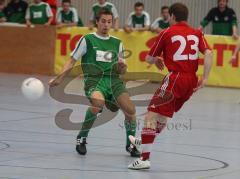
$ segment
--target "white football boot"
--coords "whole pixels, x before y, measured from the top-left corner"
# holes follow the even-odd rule
[[[129,135],[129,139],[132,144],[139,150],[142,143],[141,139],[135,137],[131,135]]]
[[[136,170],[149,169],[150,167],[150,161],[148,160],[144,161],[140,159],[142,158],[140,158],[138,159],[128,166],[128,169]]]

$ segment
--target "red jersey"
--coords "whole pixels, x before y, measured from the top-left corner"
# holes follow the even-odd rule
[[[199,52],[204,53],[206,49],[210,49],[201,31],[193,28],[189,26],[186,22],[180,22],[164,30],[160,33],[155,43],[149,52],[149,56],[155,57],[163,55],[165,65],[169,71],[174,72],[178,72],[195,73],[198,69]]]

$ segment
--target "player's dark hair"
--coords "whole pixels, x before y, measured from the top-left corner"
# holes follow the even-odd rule
[[[71,0],[62,0],[62,4],[65,3],[70,3],[71,5]]]
[[[189,12],[188,13],[188,9],[186,5],[182,3],[174,3],[174,4],[170,6],[169,10],[169,14],[172,15],[172,13],[175,17],[177,22],[183,21],[187,21]]]
[[[144,4],[141,2],[136,2],[134,6],[134,8],[139,7],[143,7],[144,9]]]
[[[168,11],[169,9],[169,7],[167,6],[162,6],[161,8],[161,12],[162,12],[167,9]]]
[[[109,10],[105,8],[101,8],[99,12],[96,17],[96,19],[97,23],[100,19],[102,15],[111,15],[113,19],[113,13]]]
[[[216,1],[219,3],[220,1],[221,0]],[[226,0],[227,2],[228,4],[228,0]]]

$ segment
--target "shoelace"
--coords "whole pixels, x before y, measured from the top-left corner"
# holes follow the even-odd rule
[[[141,145],[142,143],[141,139],[136,138],[134,142],[135,145]]]
[[[77,139],[77,145],[86,144],[87,144],[86,139],[83,139],[81,143],[81,139]]]
[[[138,160],[133,163],[133,167],[134,167],[139,164],[139,161]]]

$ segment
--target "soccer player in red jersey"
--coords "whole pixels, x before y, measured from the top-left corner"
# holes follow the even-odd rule
[[[165,77],[159,88],[155,93],[148,107],[148,111],[145,117],[144,126],[141,135],[141,139],[138,139],[130,135],[129,137],[132,143],[136,146],[142,144],[142,153],[140,158],[128,166],[129,169],[150,169],[150,156],[151,148],[155,138],[156,134],[161,132],[166,125],[168,118],[172,118],[175,112],[179,111],[185,102],[191,97],[194,92],[203,87],[207,82],[212,64],[212,52],[207,43],[201,31],[193,28],[187,24],[188,14],[188,9],[183,3],[175,3],[170,7],[169,12],[171,16],[170,22],[171,26],[161,32],[146,58],[147,62],[154,64],[162,71],[164,65],[166,66],[169,72]],[[203,76],[199,81],[195,72],[198,70],[198,56],[199,52],[205,55],[204,60],[204,71]],[[171,100],[165,101],[164,98],[171,96]]]

